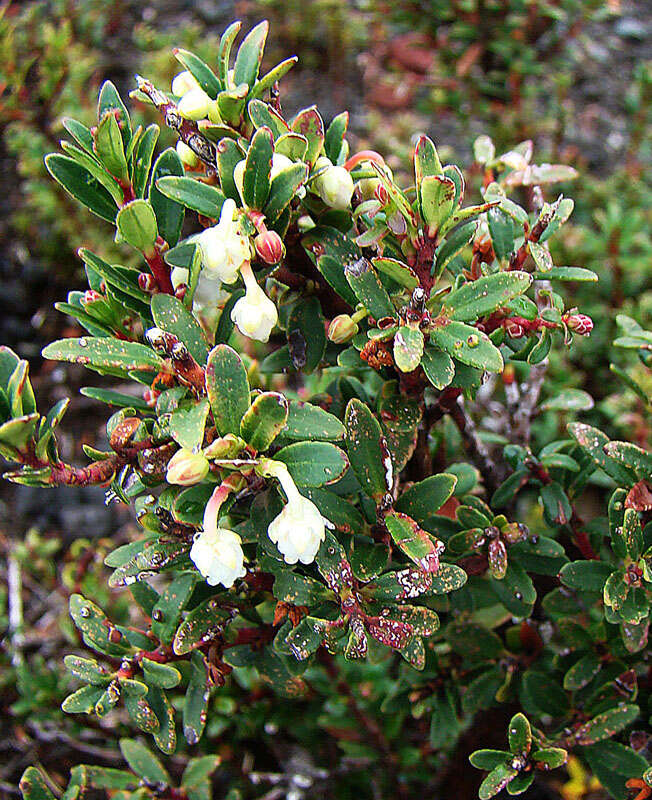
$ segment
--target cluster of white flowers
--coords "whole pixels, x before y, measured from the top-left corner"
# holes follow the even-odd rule
[[[224,283],[230,284],[235,282],[243,265],[251,259],[252,252],[248,237],[242,232],[235,216],[236,210],[236,203],[230,197],[223,204],[218,224],[205,229],[197,238],[201,249],[203,269],[213,278],[217,278]]]
[[[278,548],[287,564],[301,563],[308,564],[313,562],[321,544],[325,538],[325,521],[315,504],[307,498],[300,494],[285,465],[279,462],[269,461],[264,474],[268,477],[275,477],[280,483],[288,501],[283,509],[268,526],[268,537]],[[236,532],[218,526],[219,510],[228,492],[221,486],[215,489],[205,509],[202,531],[196,535],[190,554],[191,559],[210,585],[222,584],[229,589],[236,580],[246,574],[241,538]]]

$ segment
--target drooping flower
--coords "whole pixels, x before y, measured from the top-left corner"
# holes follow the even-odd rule
[[[231,312],[231,319],[245,336],[263,342],[267,342],[272,331],[278,321],[278,313],[276,307],[258,284],[252,271],[249,262],[241,271],[246,289],[246,294],[236,302]]]
[[[248,238],[240,230],[234,215],[236,208],[235,202],[229,198],[224,202],[218,225],[206,229],[199,235],[198,239],[202,253],[202,261],[204,269],[224,283],[233,283],[237,278],[238,274],[244,263],[248,262],[251,257],[251,248]]]
[[[225,528],[217,528],[213,531],[202,531],[196,536],[190,552],[190,558],[209,585],[214,586],[221,582],[227,589],[231,587],[237,578],[245,577],[246,571],[244,564],[244,555],[241,544],[241,538],[237,533]]]
[[[206,579],[208,584],[213,586],[221,583],[227,588],[231,587],[237,578],[245,577],[246,571],[244,564],[244,555],[241,544],[241,537],[236,533],[226,528],[218,528],[217,523],[220,508],[230,490],[223,484],[215,489],[205,509],[203,523],[203,530],[197,534],[189,554],[191,559],[199,571]]]
[[[286,467],[278,462],[274,462],[274,466],[270,473],[279,480],[287,498],[287,502],[281,513],[268,525],[268,534],[271,541],[276,545],[288,564],[294,564],[298,561],[304,564],[312,563],[325,536],[325,526],[324,519],[316,506],[312,501],[300,494]]]

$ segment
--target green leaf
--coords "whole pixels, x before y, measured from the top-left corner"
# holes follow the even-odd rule
[[[551,747],[548,747],[532,752],[532,759],[539,764],[542,769],[546,770],[555,769],[562,766],[567,762],[568,757],[568,753],[564,748]]]
[[[473,321],[485,316],[501,306],[506,305],[515,297],[524,293],[532,283],[532,278],[527,272],[511,271],[491,274],[465,284],[447,296],[442,314],[456,320],[463,321]]]
[[[173,174],[159,178],[156,182],[156,187],[166,197],[211,219],[218,219],[226,196],[217,188],[188,177],[178,177]]]
[[[337,417],[319,407],[306,402],[290,400],[286,425],[282,432],[284,437],[299,440],[313,440],[338,441],[344,438],[344,427]]]
[[[557,681],[542,672],[529,669],[523,675],[521,685],[520,699],[525,710],[530,714],[539,716],[547,714],[553,717],[558,717],[564,714],[569,706],[568,698]]]
[[[149,304],[151,296],[141,290],[137,284],[139,271],[116,265],[111,265],[104,261],[99,256],[84,248],[80,248],[78,253],[86,265],[104,279],[108,285],[144,303]]]
[[[170,785],[170,777],[158,758],[151,753],[148,748],[137,741],[132,739],[120,739],[119,746],[124,758],[127,762],[134,773],[146,781],[149,785],[155,785],[160,784],[164,786]]]
[[[99,607],[79,594],[72,594],[69,601],[70,613],[76,626],[82,634],[84,641],[89,647],[109,655],[121,656],[131,651],[131,646],[125,642],[124,636],[117,641],[112,640],[111,633],[116,630]]]
[[[633,443],[621,441],[612,441],[603,446],[603,450],[606,455],[633,472],[639,480],[644,480],[649,479],[652,474],[652,454],[646,451]]]
[[[482,782],[478,791],[479,800],[488,800],[496,795],[512,781],[519,773],[508,764],[500,764],[493,769]]]
[[[222,85],[225,87],[229,85],[229,78],[228,74],[230,62],[230,55],[233,44],[239,32],[242,22],[236,21],[229,25],[222,35],[220,41],[217,60],[218,66],[218,74]]]
[[[243,198],[246,205],[250,208],[257,210],[263,210],[270,191],[270,176],[274,143],[272,132],[268,127],[262,127],[257,130],[252,138],[248,151],[243,178]]]
[[[634,472],[625,465],[605,453],[605,447],[611,440],[600,430],[585,424],[576,422],[568,424],[568,430],[571,435],[584,451],[589,455],[596,465],[602,469],[620,485],[625,486],[630,486],[636,481]]]
[[[215,99],[218,93],[223,87],[219,79],[206,63],[193,53],[183,49],[177,48],[173,51],[175,57],[193,76],[197,81],[201,88],[208,94],[211,99]]]
[[[504,366],[502,355],[486,334],[470,326],[458,321],[450,321],[434,329],[431,333],[431,342],[441,350],[463,363],[491,372],[501,372]]]
[[[205,427],[209,409],[209,403],[207,399],[203,399],[189,408],[178,408],[170,415],[169,426],[170,432],[174,440],[183,448],[195,452],[201,447],[204,439]]]
[[[377,271],[381,272],[405,288],[411,291],[419,285],[419,280],[417,275],[411,267],[400,261],[392,258],[384,257],[376,257],[371,260],[373,265]]]
[[[344,111],[333,118],[325,134],[324,149],[325,154],[336,166],[339,162],[338,161],[343,145],[349,122],[349,115],[348,111]]]
[[[107,686],[112,678],[112,673],[110,672],[93,659],[88,659],[73,655],[65,655],[64,660],[65,666],[75,678],[95,686]]]
[[[578,389],[567,388],[569,389],[563,389],[540,405],[542,410],[567,411],[581,411],[593,409],[594,403],[593,398],[585,391]]]
[[[384,517],[385,524],[394,542],[418,567],[426,572],[437,572],[439,565],[439,554],[444,546],[439,547],[427,532],[423,531],[411,517],[402,513],[392,511]]]
[[[415,149],[414,159],[415,163],[415,180],[417,188],[420,189],[424,177],[429,176],[443,176],[443,169],[435,145],[429,137],[422,135],[418,139]]]
[[[581,745],[591,745],[610,738],[630,725],[639,717],[640,709],[636,704],[624,704],[612,708],[596,716],[575,730],[573,734],[576,742]]]
[[[107,113],[115,113],[119,122],[122,123],[121,132],[125,146],[128,145],[132,135],[131,123],[128,111],[121,98],[115,86],[111,81],[108,80],[103,83],[99,93],[98,102],[97,115],[98,121],[102,120]]]
[[[642,776],[647,767],[647,762],[643,755],[637,753],[630,747],[611,740],[606,740],[584,748],[581,752],[586,759],[591,770],[601,783],[616,800],[625,800],[631,797],[631,792],[626,788],[625,783],[629,778]]]
[[[24,800],[55,800],[55,796],[51,791],[41,773],[37,768],[30,766],[24,772],[20,780],[19,788]]]
[[[303,163],[295,163],[285,167],[276,174],[269,187],[269,194],[263,211],[270,224],[276,222],[292,200],[300,186],[304,184],[308,176],[308,166]]]
[[[395,309],[388,295],[370,261],[365,258],[360,259],[346,263],[344,269],[345,276],[358,301],[364,305],[369,313],[377,320],[395,314]]]
[[[308,148],[305,157],[305,161],[312,167],[321,153],[325,141],[324,126],[323,121],[315,105],[298,112],[292,122],[291,126],[292,130],[301,134],[308,140]]]
[[[191,657],[191,673],[186,692],[183,713],[183,728],[186,741],[191,745],[196,744],[202,736],[208,716],[208,704],[210,697],[208,674],[203,654],[196,650]],[[182,784],[185,788],[194,786],[213,771],[217,765],[219,757],[213,756],[206,756],[189,762],[182,779]]]
[[[453,494],[457,480],[456,476],[445,473],[431,476],[420,482],[414,484],[400,496],[395,505],[396,510],[407,514],[421,524],[439,510]]]
[[[173,665],[153,661],[145,657],[141,662],[143,669],[144,677],[148,685],[154,685],[163,688],[173,688],[179,684],[181,680],[181,673]]]
[[[500,765],[507,763],[511,761],[511,754],[505,751],[490,749],[481,749],[474,752],[469,756],[469,760],[472,765],[478,769],[487,770],[491,770]]]
[[[45,157],[45,165],[51,175],[70,195],[81,203],[97,216],[111,223],[115,221],[117,210],[116,204],[111,195],[89,171],[80,165],[73,159],[67,156],[59,154],[51,154]]]
[[[487,216],[487,220],[495,255],[500,262],[505,261],[514,249],[514,228],[512,220],[505,212],[498,207],[489,209]]]
[[[424,348],[424,336],[420,329],[410,327],[404,325],[399,328],[394,337],[393,351],[393,355],[396,366],[401,372],[406,373],[411,372],[419,366]]]
[[[219,765],[222,758],[218,755],[207,755],[196,758],[190,759],[181,779],[181,786],[186,790],[199,786],[208,779]]]
[[[532,744],[532,732],[528,721],[524,714],[518,713],[512,717],[509,724],[508,735],[510,752],[515,755],[528,755]]]
[[[184,219],[184,205],[164,195],[158,187],[157,182],[161,179],[169,176],[180,177],[184,176],[184,167],[175,149],[169,147],[157,158],[152,171],[149,192],[149,201],[155,213],[159,233],[171,248],[178,243]]]
[[[187,348],[191,355],[200,366],[206,364],[208,353],[208,348],[203,331],[193,316],[179,299],[171,295],[160,293],[151,297],[151,307],[153,318],[157,326],[163,330],[176,336]]]
[[[125,154],[122,136],[115,115],[109,112],[103,116],[97,127],[94,139],[94,150],[99,159],[110,174],[125,184],[129,179],[128,169]]]
[[[584,282],[594,282],[598,281],[598,275],[594,272],[587,269],[576,267],[560,266],[562,267],[553,267],[543,272],[536,272],[532,273],[533,279],[559,280],[563,281]]]
[[[271,445],[276,437],[285,427],[288,416],[288,402],[282,394],[275,392],[266,392],[258,395],[243,417],[241,423],[240,434],[255,451],[260,452],[267,450]]]
[[[348,466],[348,461],[346,455],[341,449],[330,443],[322,442],[298,442],[282,448],[273,458],[286,464],[293,479],[299,486],[312,487],[317,487],[335,482],[341,478]]]
[[[198,577],[197,572],[188,572],[181,574],[172,581],[160,597],[153,610],[151,628],[153,634],[164,644],[171,645],[174,638],[185,605],[189,599]]]
[[[602,592],[605,582],[614,569],[611,565],[601,561],[574,561],[564,566],[560,572],[560,579],[565,586],[578,591]]]
[[[434,237],[447,219],[451,216],[455,206],[456,186],[452,179],[443,175],[430,175],[423,178],[420,189],[421,197],[421,211],[423,219],[428,227],[430,236]]]
[[[81,688],[65,698],[60,708],[66,713],[80,713],[89,714],[94,713],[96,705],[104,693],[103,689],[93,685],[89,685]]]
[[[175,654],[184,655],[220,634],[226,627],[233,617],[232,609],[221,607],[221,600],[216,597],[205,601],[191,611],[179,627],[174,638],[173,647]]]
[[[426,347],[421,358],[421,365],[427,378],[434,387],[441,390],[451,383],[455,375],[455,366],[452,359],[447,353],[430,347]]]
[[[116,220],[116,225],[121,238],[135,248],[146,254],[152,253],[158,234],[158,230],[156,216],[153,208],[149,201],[142,199],[136,199],[123,206],[118,213]]]
[[[112,374],[127,374],[135,370],[156,373],[163,367],[162,359],[149,347],[138,343],[100,337],[83,337],[65,339],[54,342],[45,347],[42,353],[45,358],[81,364],[97,371]]]
[[[248,105],[248,113],[255,128],[268,127],[273,133],[275,140],[291,131],[290,127],[282,117],[273,107],[258,99],[252,99]]]
[[[295,368],[309,375],[319,364],[324,354],[326,342],[325,324],[320,302],[316,296],[301,298],[291,309],[286,326],[289,352]]]
[[[242,419],[249,407],[249,384],[245,368],[239,355],[227,345],[222,344],[217,346],[209,353],[206,371],[206,385],[214,420],[219,433],[223,435],[230,433],[239,434]]]
[[[352,398],[346,408],[345,421],[347,450],[352,468],[364,491],[378,503],[393,488],[393,468],[390,453],[379,423],[366,405],[356,398]]]
[[[601,663],[597,655],[591,652],[581,657],[564,675],[563,686],[567,691],[576,691],[581,689],[589,683],[601,669]]]
[[[264,20],[252,29],[247,35],[239,47],[234,64],[233,81],[236,86],[243,84],[253,87],[259,73],[269,26],[268,21]]]

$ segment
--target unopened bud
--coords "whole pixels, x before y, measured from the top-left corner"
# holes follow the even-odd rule
[[[257,235],[254,242],[257,255],[265,263],[269,265],[274,265],[279,263],[285,254],[285,249],[283,241],[277,232],[273,231],[267,231]]]
[[[195,168],[199,163],[199,159],[195,152],[184,142],[182,140],[178,140],[176,146],[176,151],[183,164],[191,168]]]
[[[329,340],[337,344],[341,344],[347,342],[357,334],[359,329],[357,324],[349,314],[342,314],[335,317],[330,323],[328,331],[328,336]]]
[[[157,283],[153,275],[149,273],[140,273],[138,277],[138,284],[141,290],[147,292],[152,292],[157,287]]]
[[[206,118],[209,108],[211,102],[209,96],[200,88],[196,88],[191,90],[184,94],[178,104],[178,111],[180,115],[186,119],[195,120]]]
[[[172,93],[176,96],[180,98],[192,90],[198,89],[200,88],[198,83],[194,77],[188,70],[184,70],[176,75],[173,80],[171,85]]]
[[[84,292],[83,301],[84,304],[88,304],[98,300],[102,299],[102,295],[95,290],[89,289]]]
[[[205,456],[201,453],[193,453],[189,450],[182,448],[174,454],[168,463],[166,475],[167,482],[171,484],[182,485],[186,486],[198,483],[205,478],[209,470],[209,463]]]
[[[563,320],[569,329],[579,335],[586,336],[590,335],[593,328],[593,322],[591,318],[584,314],[572,314],[563,316]]]
[[[228,434],[215,440],[203,450],[205,457],[211,459],[233,458],[246,447],[246,443],[239,437],[233,434]]]
[[[338,210],[345,210],[349,208],[354,188],[353,180],[350,174],[345,168],[337,166],[328,166],[323,173],[319,175],[315,181],[315,190],[326,205]]]

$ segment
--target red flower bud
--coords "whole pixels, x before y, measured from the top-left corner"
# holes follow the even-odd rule
[[[254,242],[257,255],[265,264],[272,265],[279,263],[285,254],[285,248],[282,240],[278,233],[274,231],[267,231],[257,235]]]
[[[593,328],[593,322],[591,318],[584,314],[570,314],[564,316],[564,321],[568,328],[568,329],[580,335],[585,336],[589,336]]]
[[[152,275],[148,273],[140,273],[138,277],[138,285],[142,291],[150,292],[154,291],[157,285],[156,281]]]
[[[91,303],[98,300],[102,298],[101,294],[94,290],[90,289],[85,291],[83,299],[83,303],[86,304]]]

